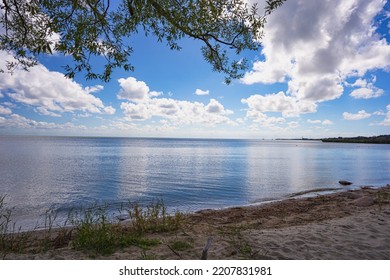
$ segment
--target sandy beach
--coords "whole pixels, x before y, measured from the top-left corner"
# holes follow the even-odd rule
[[[149,233],[144,237],[160,241],[155,245],[147,249],[136,246],[131,246],[119,249],[112,254],[106,255],[93,254],[87,251],[78,251],[73,248],[71,240],[56,248],[45,250],[6,254],[3,259],[151,259],[200,259],[207,240],[211,241],[207,254],[207,259],[281,259],[310,260],[319,259],[332,260],[361,259],[365,260],[376,259],[390,259],[390,184],[380,189],[367,187],[352,191],[340,191],[336,193],[324,195],[314,193],[310,198],[292,197],[285,200],[256,206],[240,207],[218,210],[205,210],[185,216],[182,226],[176,232],[160,233]],[[33,233],[39,237],[43,232]],[[179,248],[174,245],[185,244]]]

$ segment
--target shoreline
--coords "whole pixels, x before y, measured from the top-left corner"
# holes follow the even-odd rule
[[[152,240],[158,240],[158,244],[147,248],[140,246],[130,246],[118,249],[114,253],[107,255],[94,254],[87,251],[80,251],[73,249],[72,242],[65,243],[57,248],[27,252],[6,254],[3,259],[140,259],[200,259],[204,246],[208,239],[213,238],[208,253],[208,259],[390,259],[390,184],[380,188],[363,187],[356,190],[338,191],[334,193],[307,197],[292,197],[279,201],[269,202],[256,205],[229,208],[217,210],[206,209],[190,214],[184,214],[184,221],[182,225],[177,231],[158,233],[148,233],[143,237]],[[38,239],[47,236],[46,230],[38,230],[31,233]],[[174,245],[180,242],[186,244],[185,248],[176,249]],[[56,234],[62,229],[52,229],[51,236]],[[124,221],[119,223],[125,226],[129,222]]]

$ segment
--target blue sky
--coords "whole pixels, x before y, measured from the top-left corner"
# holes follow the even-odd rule
[[[152,37],[137,35],[130,39],[135,50],[130,60],[135,67],[134,73],[116,69],[109,84],[98,81],[86,81],[81,74],[73,80],[65,79],[61,66],[69,63],[69,58],[57,55],[41,57],[39,65],[27,72],[17,71],[13,74],[0,74],[0,134],[145,137],[255,138],[278,138],[352,136],[390,134],[390,4],[380,0],[350,0],[346,1],[330,0],[289,0],[270,16],[265,28],[262,49],[258,52],[246,52],[242,54],[251,61],[251,66],[243,78],[228,85],[224,85],[224,75],[212,71],[211,66],[203,60],[200,50],[201,44],[191,39],[181,40],[182,51],[172,51]],[[0,51],[0,67],[4,68],[4,61],[10,59],[10,55]],[[102,67],[98,57],[94,63],[96,68]]]

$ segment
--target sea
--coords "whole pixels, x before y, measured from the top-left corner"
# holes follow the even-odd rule
[[[67,220],[70,212],[91,207],[103,207],[114,216],[121,212],[124,204],[135,203],[142,205],[148,205],[156,201],[163,201],[169,212],[179,211],[186,212],[258,204],[284,199],[298,193],[312,195],[367,186],[379,187],[390,184],[390,145],[367,144],[327,143],[319,141],[297,140],[244,140],[198,139],[119,138],[6,136],[0,136],[0,195],[3,199],[2,209],[11,209],[12,221],[16,226],[27,230],[41,227],[47,222],[48,213],[55,213],[56,227]],[[340,180],[352,181],[352,185],[346,187],[339,184]]]

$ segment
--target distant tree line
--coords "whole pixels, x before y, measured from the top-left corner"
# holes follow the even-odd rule
[[[331,142],[350,143],[365,143],[384,144],[390,144],[390,135],[379,135],[381,136],[366,137],[362,136],[354,137],[345,137],[329,138],[325,138],[321,139],[323,143],[324,142]]]

